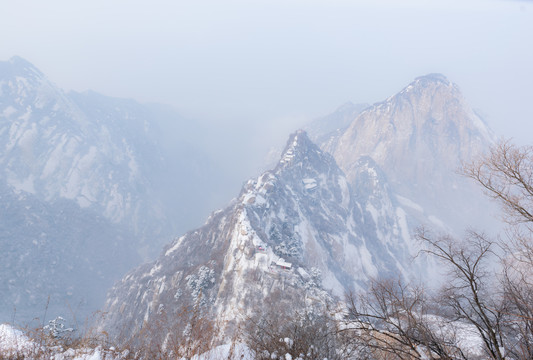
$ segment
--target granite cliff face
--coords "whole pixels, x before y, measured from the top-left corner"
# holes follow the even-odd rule
[[[324,142],[324,147],[331,151],[349,181],[353,184],[357,173],[357,162],[361,156],[368,156],[380,167],[387,178],[398,202],[410,213],[414,223],[426,223],[459,233],[467,226],[486,225],[488,218],[479,215],[486,210],[487,202],[475,186],[457,174],[460,167],[485,150],[493,141],[493,135],[481,118],[471,109],[457,86],[438,73],[418,78],[397,94],[367,109],[357,116],[333,144]]]
[[[323,152],[309,140],[305,132],[300,131],[292,135],[276,168],[246,183],[238,198],[227,209],[213,213],[204,226],[183,236],[167,247],[156,262],[137,269],[128,275],[111,290],[106,306],[108,331],[127,340],[145,324],[154,323],[162,313],[175,315],[185,306],[191,306],[200,300],[203,313],[217,321],[228,337],[239,320],[272,305],[272,297],[277,296],[277,302],[295,303],[302,298],[326,301],[333,295],[342,296],[346,291],[363,288],[370,277],[407,275],[408,247],[398,224],[393,221],[382,225],[383,215],[395,210],[383,208],[390,205],[386,192],[381,192],[378,179],[369,164],[361,164],[372,176],[362,176],[360,184],[373,194],[358,203],[344,175],[330,155]],[[176,322],[179,316],[169,316]]]

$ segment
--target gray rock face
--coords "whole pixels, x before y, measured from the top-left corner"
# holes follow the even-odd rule
[[[380,222],[382,213],[387,213],[390,200],[385,200],[386,192],[381,192],[376,178],[361,178],[361,186],[373,192],[372,200],[377,210],[373,215],[365,203],[356,201],[344,175],[330,155],[323,152],[309,140],[305,132],[297,132],[291,136],[279,163],[275,169],[247,182],[238,198],[225,210],[214,213],[202,227],[181,237],[168,247],[155,263],[141,267],[129,274],[111,290],[108,299],[106,329],[126,340],[147,323],[154,323],[162,312],[174,314],[200,300],[205,313],[223,325],[227,336],[237,320],[263,308],[275,294],[284,301],[293,302],[301,298],[329,298],[328,293],[341,296],[347,291],[363,287],[370,276],[396,276],[405,270],[400,266],[406,263],[406,253],[398,244],[404,241],[396,224],[391,222],[385,230]],[[378,236],[377,229],[392,236],[388,238]],[[373,171],[365,164],[367,171]]]

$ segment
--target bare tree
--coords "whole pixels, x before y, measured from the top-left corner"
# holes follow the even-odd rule
[[[256,359],[286,359],[287,357],[295,359],[324,360],[322,359],[335,360],[347,359],[349,355],[348,351],[343,351],[337,329],[337,324],[327,305],[318,300],[309,303],[304,299],[292,299],[292,301],[285,301],[283,293],[275,292],[266,299],[264,307],[257,309],[256,314],[247,318],[242,334],[243,340],[254,353]]]
[[[177,312],[167,312],[163,310],[158,312],[158,316],[153,318],[150,322],[145,322],[141,330],[123,346],[127,348],[131,349],[135,359],[155,359],[159,360],[174,359],[190,359],[206,352],[214,347],[214,342],[218,334],[216,325],[207,314],[203,314],[198,300],[195,305],[191,307],[184,306]]]
[[[498,290],[494,272],[489,262],[498,259],[493,251],[495,243],[487,239],[485,235],[470,231],[462,241],[458,241],[448,236],[434,236],[424,229],[420,229],[416,236],[423,243],[424,251],[440,261],[447,271],[447,276],[443,286],[437,297],[436,303],[455,321],[461,321],[474,326],[483,342],[488,358],[501,360],[505,358],[504,345],[505,340],[504,323],[508,309],[506,303]]]
[[[486,156],[481,157],[464,167],[463,174],[471,178],[481,185],[487,195],[496,200],[501,206],[504,212],[503,220],[508,224],[503,245],[505,251],[502,263],[501,283],[509,309],[509,320],[513,325],[509,330],[515,339],[514,343],[508,344],[507,350],[510,356],[521,359],[528,359],[533,358],[533,146],[516,147],[509,140],[498,142]]]
[[[352,295],[348,297],[348,306],[352,328],[356,330],[358,341],[365,341],[367,346],[378,359],[385,358],[384,354],[395,359],[414,359],[418,358],[439,359],[470,359],[475,355],[461,339],[460,325],[465,324],[475,331],[483,344],[484,358],[502,360],[511,354],[507,349],[517,349],[516,344],[520,339],[516,333],[516,320],[512,315],[513,308],[505,295],[505,291],[498,290],[499,285],[495,270],[491,265],[498,258],[493,251],[494,243],[481,234],[469,231],[464,239],[458,241],[449,236],[436,236],[421,228],[416,235],[422,243],[424,252],[437,259],[447,272],[442,289],[431,297],[423,287],[404,284],[401,280],[373,280],[367,291],[357,296]]]
[[[494,146],[489,153],[463,167],[462,174],[477,182],[491,198],[496,200],[502,207],[504,220],[508,225],[503,242],[490,240],[486,235],[469,230],[463,239],[458,240],[446,235],[436,235],[422,228],[416,234],[426,254],[438,260],[446,271],[446,278],[440,291],[430,298],[425,290],[397,281],[373,281],[366,293],[348,296],[349,311],[353,329],[357,330],[358,341],[364,340],[377,358],[385,358],[384,353],[396,359],[428,358],[451,359],[465,359],[473,356],[464,345],[458,325],[463,324],[474,330],[483,344],[484,358],[497,359],[533,359],[533,147],[518,147],[505,140]]]
[[[507,140],[499,142],[491,149],[489,153],[464,166],[462,174],[476,181],[484,190],[486,194],[501,205],[503,212],[502,220],[507,223],[505,249],[508,256],[513,257],[513,262],[528,267],[533,263],[533,147],[529,146],[523,147],[517,147]]]
[[[531,272],[533,269],[532,264],[525,268],[523,263],[518,263],[511,261],[505,261],[502,273],[502,277],[501,281],[506,303],[509,309],[506,315],[509,326],[506,327],[509,338],[515,340],[509,342],[506,347],[508,353],[512,358],[519,359],[533,359],[533,289]]]
[[[510,224],[533,223],[533,147],[529,146],[523,147],[517,147],[507,140],[500,142],[492,148],[488,154],[477,159],[463,167],[463,175],[473,179],[485,190],[486,194],[500,203],[504,211],[504,221]]]
[[[392,280],[372,280],[368,290],[358,295],[351,294],[347,297],[348,313],[344,329],[353,333],[355,341],[365,345],[375,359],[467,359],[456,343],[452,329],[447,323],[447,331],[442,331],[445,319],[441,317],[434,316],[432,312],[432,299],[428,298],[423,287],[408,285],[401,280]]]

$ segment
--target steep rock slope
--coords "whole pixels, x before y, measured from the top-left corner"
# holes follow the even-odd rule
[[[341,136],[332,142],[323,142],[323,147],[331,151],[352,185],[357,175],[358,161],[362,156],[368,156],[381,168],[389,181],[390,187],[399,203],[410,215],[410,223],[414,226],[424,223],[459,232],[467,226],[488,224],[487,217],[479,214],[487,212],[487,203],[477,188],[456,173],[464,163],[469,161],[493,142],[493,135],[486,125],[467,103],[457,86],[438,73],[418,78],[397,94],[367,109],[355,118]]]
[[[171,327],[176,332],[185,325],[178,315],[184,307],[199,303],[203,314],[216,320],[227,335],[232,333],[233,325],[241,319],[272,304],[295,304],[300,299],[328,299],[328,293],[342,295],[345,291],[364,287],[369,276],[396,276],[405,272],[404,266],[408,260],[407,247],[399,226],[394,220],[387,225],[375,223],[382,220],[390,200],[386,200],[387,193],[379,185],[379,175],[367,164],[361,164],[367,172],[358,183],[372,194],[365,199],[369,205],[357,202],[342,172],[329,154],[323,152],[309,140],[305,132],[300,131],[292,135],[277,167],[246,183],[239,197],[226,209],[213,213],[204,226],[181,237],[168,247],[155,263],[143,266],[130,273],[110,291],[106,306],[107,318],[104,327],[112,334],[124,340],[129,338],[144,326],[156,323],[163,314],[168,321],[175,322]],[[378,230],[387,234],[379,237]],[[169,335],[163,332],[161,338]]]

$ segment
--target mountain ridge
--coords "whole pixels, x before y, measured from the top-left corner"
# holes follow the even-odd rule
[[[183,305],[190,307],[199,300],[205,314],[223,324],[232,324],[222,328],[225,336],[230,336],[240,321],[265,308],[273,292],[277,302],[285,301],[287,305],[296,298],[318,297],[324,301],[351,291],[364,289],[370,278],[396,278],[426,280],[437,268],[421,257],[412,260],[420,248],[412,236],[416,227],[429,224],[443,231],[460,229],[446,211],[439,211],[439,205],[452,203],[461,209],[451,208],[453,216],[463,216],[465,201],[481,199],[452,172],[455,165],[478,154],[490,141],[456,86],[441,75],[431,75],[418,78],[397,94],[358,113],[346,128],[321,145],[335,145],[332,155],[320,150],[302,130],[290,135],[277,166],[245,184],[239,196],[227,208],[212,215],[204,227],[180,237],[153,263],[130,273],[110,291],[106,307],[110,317],[104,326],[110,327],[110,333],[117,334],[117,329],[129,329],[124,338],[132,337],[144,324],[154,323],[160,311],[174,312]],[[306,286],[312,273],[317,274],[312,287]],[[174,323],[171,327],[178,331],[179,325]],[[309,296],[310,289],[319,293]]]
[[[154,323],[161,308],[171,314],[183,306],[189,307],[201,300],[202,312],[220,323],[226,336],[231,336],[242,317],[248,317],[268,307],[270,295],[289,303],[302,296],[330,301],[332,295],[343,296],[345,292],[363,288],[369,277],[402,274],[396,265],[405,261],[405,254],[394,252],[377,238],[374,216],[366,213],[365,206],[356,203],[344,176],[331,155],[323,152],[311,142],[302,130],[291,135],[277,166],[245,184],[240,194],[226,209],[213,213],[204,226],[181,237],[168,246],[155,262],[132,271],[110,291],[105,311],[109,314],[105,327],[111,333],[128,339],[146,323]],[[122,329],[130,329],[125,335]],[[147,297],[141,294],[154,294]]]

